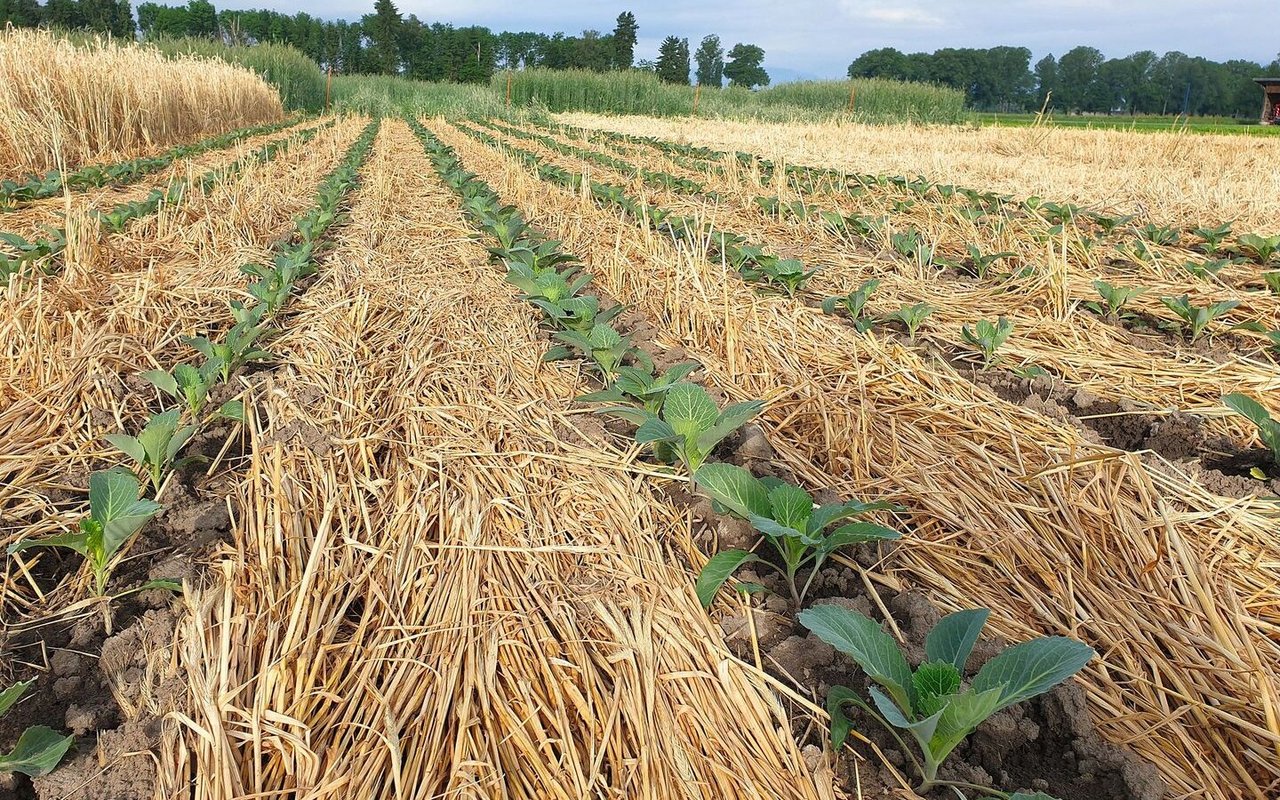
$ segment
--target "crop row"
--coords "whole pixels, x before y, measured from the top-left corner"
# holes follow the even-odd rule
[[[126,458],[123,464],[93,472],[89,478],[88,513],[75,530],[49,537],[18,540],[7,549],[10,556],[35,548],[67,548],[81,554],[92,574],[94,597],[100,602],[107,633],[111,633],[111,601],[151,588],[181,591],[181,585],[170,580],[153,580],[114,595],[108,593],[113,570],[121,562],[136,534],[163,509],[160,499],[173,475],[197,457],[183,457],[184,448],[197,432],[220,420],[245,421],[244,401],[232,398],[219,403],[212,398],[226,393],[234,376],[247,365],[272,357],[261,345],[270,335],[282,308],[304,279],[316,272],[316,257],[324,235],[337,219],[345,196],[352,190],[377,133],[379,120],[371,122],[344,155],[342,162],[321,181],[312,209],[297,219],[292,237],[275,247],[273,264],[246,264],[240,269],[253,280],[247,287],[254,303],[229,302],[232,324],[220,335],[195,336],[185,339],[197,359],[175,365],[171,370],[152,370],[140,376],[160,391],[161,406],[136,433],[114,433],[105,437]],[[60,736],[46,726],[25,730],[13,752],[0,756],[0,769],[38,776],[55,768],[72,744],[74,736]],[[21,697],[34,681],[25,681],[0,693],[0,715]],[[139,474],[146,477],[147,488],[140,483]]]
[[[42,176],[30,175],[24,180],[0,180],[0,212],[12,210],[26,203],[60,194],[65,189],[83,189],[110,185],[123,186],[137,181],[168,166],[176,160],[227,147],[247,138],[269,134],[298,124],[299,120],[294,117],[279,122],[245,128],[211,137],[195,143],[177,146],[157,156],[143,157],[108,165],[92,165],[64,175],[60,170],[52,170]]]
[[[163,206],[171,206],[180,202],[192,185],[206,193],[216,184],[253,164],[265,163],[290,147],[305,143],[335,122],[331,120],[317,126],[299,131],[286,138],[275,140],[229,165],[211,170],[192,180],[185,177],[174,177],[165,188],[154,188],[144,199],[116,204],[111,210],[94,212],[97,222],[110,231],[120,233],[130,221],[156,213]],[[47,228],[44,237],[30,240],[16,234],[0,232],[0,241],[11,247],[12,253],[0,252],[0,287],[7,286],[12,279],[40,268],[46,275],[55,272],[54,259],[67,248],[67,228]]]
[[[921,776],[920,791],[953,783],[938,778],[938,767],[975,728],[995,711],[1042,693],[1082,668],[1094,654],[1090,647],[1062,637],[1046,637],[1010,647],[976,673],[969,688],[961,690],[961,676],[989,612],[983,609],[964,611],[944,617],[928,636],[928,661],[913,672],[895,641],[870,618],[837,605],[804,606],[810,584],[828,558],[840,548],[900,538],[898,532],[861,518],[870,512],[895,508],[889,503],[851,501],[817,504],[805,489],[773,477],[759,478],[743,467],[715,460],[717,444],[765,408],[761,400],[735,403],[721,409],[700,385],[687,379],[699,366],[688,362],[657,374],[648,356],[608,323],[622,308],[605,305],[599,296],[585,293],[592,280],[577,259],[530,226],[516,207],[508,206],[480,179],[466,170],[456,153],[416,122],[410,121],[442,179],[461,197],[465,216],[497,242],[489,252],[506,270],[506,280],[522,290],[521,298],[538,309],[559,343],[543,359],[579,358],[602,382],[604,389],[576,398],[580,402],[609,404],[596,411],[635,423],[635,439],[712,501],[717,512],[748,520],[770,552],[766,557],[745,549],[726,550],[711,557],[700,572],[694,589],[705,607],[739,567],[748,564],[777,571],[786,584],[800,622],[825,641],[850,656],[876,684],[869,704],[847,687],[834,686],[827,697],[833,747],[840,748],[851,730],[844,706],[854,705],[917,743],[921,758],[912,757]],[[966,786],[992,797],[1044,800],[1044,793],[1005,793],[978,786]]]
[[[695,219],[675,216],[670,211],[630,197],[622,187],[591,180],[587,189],[598,204],[620,208],[638,223],[702,250],[710,258],[720,260],[737,270],[745,281],[761,284],[762,288],[794,297],[817,271],[794,259],[783,259],[757,246],[746,244],[744,238]],[[865,281],[846,295],[825,298],[820,302],[826,314],[843,313],[861,333],[878,324],[893,323],[901,325],[913,341],[920,326],[935,310],[927,303],[906,304],[897,310],[877,317],[867,314],[867,303],[881,282],[874,280]],[[1003,316],[993,320],[982,319],[960,327],[960,344],[980,357],[984,369],[995,365],[997,353],[1013,333],[1013,324]],[[588,177],[545,162],[536,154],[502,141],[482,131],[455,123],[461,131],[522,161],[544,179],[578,192]],[[1162,303],[1179,318],[1186,336],[1193,342],[1212,324],[1237,305],[1233,300],[1199,306],[1185,297],[1161,297]],[[1260,403],[1244,394],[1230,393],[1222,397],[1223,404],[1249,421],[1272,452],[1272,460],[1280,468],[1280,451],[1274,444],[1280,441],[1280,424]],[[1094,304],[1099,313],[1115,319],[1123,314],[1125,305],[1140,291],[1095,280],[1094,286],[1102,302]],[[1028,378],[1048,373],[1034,364],[1008,367],[1017,375]],[[1267,336],[1280,348],[1280,331],[1270,331]],[[509,130],[504,126],[490,124],[494,129]],[[522,138],[540,138],[526,132]]]
[[[1230,225],[1196,229],[1198,258],[1187,260],[1185,251],[1174,248],[1180,240],[1179,232],[1154,225],[1126,225],[1132,218],[1111,217],[1072,206],[1029,200],[1016,207],[1011,199],[956,188],[884,176],[851,176],[861,182],[850,183],[830,177],[831,171],[823,171],[817,182],[854,196],[866,195],[868,185],[898,186],[906,197],[882,199],[873,213],[828,208],[804,198],[787,201],[776,195],[755,197],[756,206],[769,217],[801,225],[820,234],[893,253],[925,272],[941,274],[948,269],[986,281],[995,278],[1001,290],[1012,291],[1017,283],[1034,285],[1043,280],[1024,252],[983,252],[965,233],[966,226],[973,234],[986,225],[991,242],[1008,242],[1010,214],[1041,223],[1019,234],[1020,239],[1049,247],[1062,255],[1092,265],[1109,262],[1105,272],[1129,273],[1139,266],[1155,280],[1167,282],[1171,267],[1204,283],[1210,291],[1216,286],[1248,291],[1263,289],[1280,296],[1280,268],[1276,260],[1280,238],[1244,234],[1229,243]],[[1143,313],[1103,317],[1113,324],[1141,328],[1151,324],[1171,330],[1190,326],[1195,307],[1215,310],[1219,316],[1240,305],[1239,300],[1219,301],[1197,287],[1189,292],[1168,292],[1143,305]],[[932,190],[940,203],[952,203],[934,227],[955,231],[961,241],[948,244],[918,228],[907,212]],[[584,158],[594,151],[567,146],[553,139],[504,126],[502,130]],[[1258,319],[1245,318],[1229,329],[1243,335],[1269,333],[1264,322],[1275,315],[1267,311]],[[1111,277],[1105,284],[1131,291],[1129,300],[1150,293],[1150,288],[1130,279]],[[1113,247],[1107,259],[1096,245],[1129,229],[1136,238]],[[787,167],[792,184],[814,192],[815,180],[803,177],[809,168]],[[765,161],[766,168],[744,171],[767,183],[773,166]],[[720,161],[707,167],[735,182],[738,178]],[[1086,218],[1093,220],[1095,232],[1091,235],[1079,231]],[[1097,301],[1084,299],[1084,307],[1098,311]],[[1267,305],[1254,295],[1246,297],[1252,305]],[[1225,280],[1229,273],[1239,279],[1234,287]],[[1001,262],[1022,265],[1000,271]],[[663,143],[679,150],[687,146]],[[969,220],[957,226],[956,219]]]

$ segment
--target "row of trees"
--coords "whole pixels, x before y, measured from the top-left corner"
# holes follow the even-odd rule
[[[738,43],[726,54],[717,35],[705,36],[694,55],[696,63],[695,78],[698,85],[720,87],[726,77],[731,85],[749,88],[768,85],[769,77],[763,67],[764,51],[758,45]],[[686,85],[690,83],[691,62],[688,39],[669,36],[661,43],[657,60],[653,67],[659,79],[665,82]]]
[[[20,27],[46,26],[67,29],[87,29],[124,37],[210,37],[243,44],[272,41],[292,45],[322,65],[343,73],[403,74],[414,79],[485,83],[497,69],[536,67],[601,71],[637,68],[656,70],[663,80],[689,84],[690,60],[687,40],[667,37],[656,62],[635,62],[638,23],[633,12],[620,13],[610,34],[589,29],[576,36],[530,32],[495,32],[480,26],[456,27],[402,16],[392,0],[376,0],[373,11],[356,22],[322,20],[304,12],[291,15],[271,10],[217,10],[210,0],[189,0],[185,5],[169,6],[147,1],[138,5],[136,25],[129,0],[45,0],[0,0],[0,27],[8,22]],[[761,67],[764,52],[753,45],[738,44],[729,53],[728,65],[717,36],[707,36],[698,52],[698,83],[720,85],[726,76],[734,85],[765,85],[769,79]]]
[[[1160,56],[1152,51],[1142,51],[1120,58],[1107,59],[1098,49],[1081,45],[1056,58],[1052,53],[1031,66],[1031,51],[1021,47],[998,47],[986,49],[946,48],[930,53],[903,53],[891,47],[864,52],[848,68],[849,77],[877,77],[938,83],[965,91],[969,106],[984,110],[1011,111],[1038,110],[1049,96],[1052,108],[1070,112],[1150,114],[1181,114],[1250,117],[1258,112],[1261,94],[1252,79],[1268,74],[1280,75],[1280,56],[1268,66],[1245,60],[1218,62],[1173,51]]]

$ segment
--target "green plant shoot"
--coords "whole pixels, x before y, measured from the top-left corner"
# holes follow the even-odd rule
[[[46,726],[33,726],[22,732],[12,752],[0,754],[0,773],[20,773],[33,777],[44,775],[56,768],[74,741],[74,736],[62,736]],[[0,717],[4,716],[36,681],[32,679],[17,683],[0,692]]]
[[[180,410],[175,408],[152,416],[145,427],[136,437],[123,434],[110,434],[105,437],[109,442],[133,459],[149,473],[154,490],[158,493],[165,474],[171,467],[177,454],[196,431],[195,425],[180,425]]]

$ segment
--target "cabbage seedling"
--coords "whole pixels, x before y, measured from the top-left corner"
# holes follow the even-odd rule
[[[967,244],[969,259],[967,263],[961,265],[961,268],[981,279],[985,279],[992,266],[1001,259],[1012,257],[1017,254],[1010,252],[1002,252],[983,255],[975,245]]]
[[[1223,242],[1231,233],[1231,224],[1223,224],[1213,228],[1201,227],[1195,229],[1191,232],[1205,240],[1200,249],[1207,255],[1213,255],[1219,251]]]
[[[1186,262],[1182,265],[1186,271],[1199,278],[1208,279],[1215,277],[1219,271],[1233,263],[1231,259],[1209,259],[1199,263],[1191,261]]]
[[[1233,411],[1247,418],[1257,427],[1260,439],[1272,452],[1274,464],[1280,465],[1280,421],[1273,419],[1265,407],[1246,395],[1234,393],[1223,396],[1223,403]]]
[[[1235,243],[1238,250],[1264,265],[1270,262],[1280,249],[1280,235],[1265,237],[1254,234],[1245,234],[1238,237]]]
[[[898,321],[906,327],[910,338],[913,342],[918,329],[925,319],[932,314],[934,309],[928,304],[923,302],[909,306],[905,306],[885,317],[885,321]]]
[[[1095,280],[1092,285],[1099,294],[1105,304],[1107,316],[1117,317],[1120,311],[1134,298],[1146,292],[1147,288],[1139,287],[1114,286],[1106,281]],[[1099,311],[1096,303],[1090,305]]]
[[[520,262],[511,262],[505,280],[524,291],[520,298],[531,301],[536,299],[557,302],[574,296],[591,281],[592,276],[588,274],[581,275],[571,283],[569,282],[581,269],[580,265],[573,266],[563,271],[557,271],[552,268],[537,272]]]
[[[14,749],[8,753],[0,754],[0,773],[21,773],[34,778],[51,772],[60,762],[74,741],[74,735],[62,736],[46,726],[33,726],[22,732]],[[4,716],[36,681],[32,679],[17,683],[0,692],[0,717]]]
[[[1194,306],[1190,302],[1187,294],[1177,298],[1169,297],[1160,298],[1162,303],[1181,318],[1190,328],[1190,342],[1196,341],[1209,323],[1225,314],[1239,305],[1239,301],[1221,301],[1205,307]]]
[[[201,336],[184,338],[184,342],[198,351],[211,361],[218,361],[218,370],[223,382],[228,382],[232,374],[249,362],[272,358],[271,353],[257,347],[255,343],[266,331],[266,325],[253,323],[252,317],[247,316],[228,330],[223,342],[215,342],[206,337]]]
[[[834,314],[837,309],[843,309],[849,316],[859,332],[866,332],[873,324],[875,320],[862,316],[870,295],[880,286],[880,281],[876,279],[871,279],[864,282],[855,290],[845,297],[830,297],[825,299],[822,304],[823,314]]]
[[[594,325],[587,333],[569,330],[558,332],[553,335],[568,346],[552,348],[543,357],[544,361],[560,360],[571,356],[574,349],[580,351],[594,362],[606,380],[613,378],[618,372],[624,360],[630,357],[642,364],[653,368],[646,355],[631,346],[629,335],[624,337],[610,326],[602,323]]]
[[[198,417],[204,406],[210,390],[217,381],[222,363],[216,359],[209,359],[202,367],[198,368],[188,364],[178,364],[171,373],[160,369],[143,372],[140,376],[161,391],[182,402],[194,417]]]
[[[962,326],[962,338],[966,343],[978,348],[984,359],[984,366],[990,366],[996,350],[1005,343],[1012,331],[1012,324],[1002,315],[995,324],[987,320],[981,320],[976,323],[976,332],[967,325]]]
[[[689,382],[680,382],[666,390],[658,411],[624,406],[605,407],[597,412],[618,416],[637,425],[636,442],[651,444],[657,458],[668,465],[678,461],[684,465],[692,482],[693,476],[723,439],[762,411],[765,403],[757,400],[732,404],[721,411],[703,388]]]
[[[646,411],[656,414],[661,410],[664,397],[669,390],[699,367],[698,363],[686,362],[672,367],[660,376],[655,376],[652,370],[647,370],[637,367],[620,367],[618,376],[606,390],[580,396],[576,399],[580,402],[624,402],[632,400],[641,404]]]
[[[803,262],[793,259],[779,259],[775,257],[768,257],[758,261],[758,270],[753,270],[750,276],[744,271],[744,278],[751,280],[763,280],[769,284],[777,286],[789,297],[794,297],[795,293],[816,273],[817,269],[805,271]]]
[[[180,426],[180,412],[177,408],[152,416],[142,431],[135,437],[124,434],[110,434],[105,437],[110,443],[132,458],[149,473],[153,487],[158,493],[165,472],[170,469],[177,454],[196,431],[195,425]]]
[[[722,508],[748,521],[776,550],[785,565],[781,569],[746,550],[726,550],[711,558],[700,573],[696,585],[697,594],[704,607],[709,607],[715,595],[731,574],[743,564],[755,562],[776,570],[784,576],[796,607],[800,607],[814,578],[827,558],[838,548],[861,543],[899,539],[899,532],[870,522],[856,521],[828,530],[836,523],[871,511],[895,508],[891,503],[838,502],[815,506],[812,496],[800,488],[771,477],[756,479],[747,469],[730,464],[716,463],[703,466],[695,472],[695,483]],[[803,586],[797,585],[796,574],[804,566],[810,566],[809,575]]]
[[[869,689],[874,709],[846,686],[833,686],[827,697],[833,747],[841,747],[851,727],[842,707],[853,703],[886,726],[897,739],[899,730],[910,734],[921,750],[924,763],[916,762],[922,777],[917,793],[950,783],[937,778],[939,766],[968,735],[995,712],[1043,693],[1080,671],[1096,653],[1088,646],[1065,637],[1044,637],[1009,647],[979,669],[968,688],[962,689],[962,673],[989,613],[986,609],[962,611],[945,616],[925,638],[926,661],[913,671],[894,639],[883,631],[878,623],[855,611],[832,605],[824,605],[800,611],[798,621],[822,640],[852,658],[878,687]]]
[[[1280,269],[1275,271],[1263,272],[1262,277],[1264,282],[1269,291],[1273,294],[1280,295]]]
[[[1180,236],[1177,230],[1164,226],[1157,226],[1153,224],[1148,224],[1140,228],[1134,228],[1141,240],[1162,246],[1172,246],[1178,243]]]
[[[78,531],[40,539],[24,540],[11,545],[8,550],[10,555],[34,547],[66,547],[80,553],[89,564],[94,576],[96,594],[104,597],[114,559],[124,543],[163,508],[157,503],[147,499],[139,499],[139,483],[135,475],[120,466],[109,470],[96,472],[91,475],[89,492],[90,514],[80,522]]]

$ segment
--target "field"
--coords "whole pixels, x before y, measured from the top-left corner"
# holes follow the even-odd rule
[[[0,186],[0,545],[10,548],[0,586],[0,688],[29,681],[25,698],[0,718],[0,754],[41,724],[53,762],[0,782],[0,794],[26,798],[928,798],[1267,800],[1280,792],[1280,429],[1232,411],[1240,393],[1280,420],[1280,180],[1266,139],[1155,132],[606,116],[463,114],[467,89],[428,101],[450,116],[390,114],[418,100],[386,99],[371,81],[345,87],[370,114],[240,120],[157,147],[120,143],[63,176]],[[968,727],[943,711],[959,745],[932,780],[913,749],[873,721],[886,706],[827,705],[842,685],[865,697],[870,675],[891,693],[894,641],[937,670],[942,615],[989,608],[952,671],[979,686],[1003,645],[1054,635],[1092,647],[1085,663]],[[922,683],[903,691],[908,713],[967,695]],[[842,707],[853,732],[834,749],[827,728]],[[862,614],[876,633],[822,622]]]

